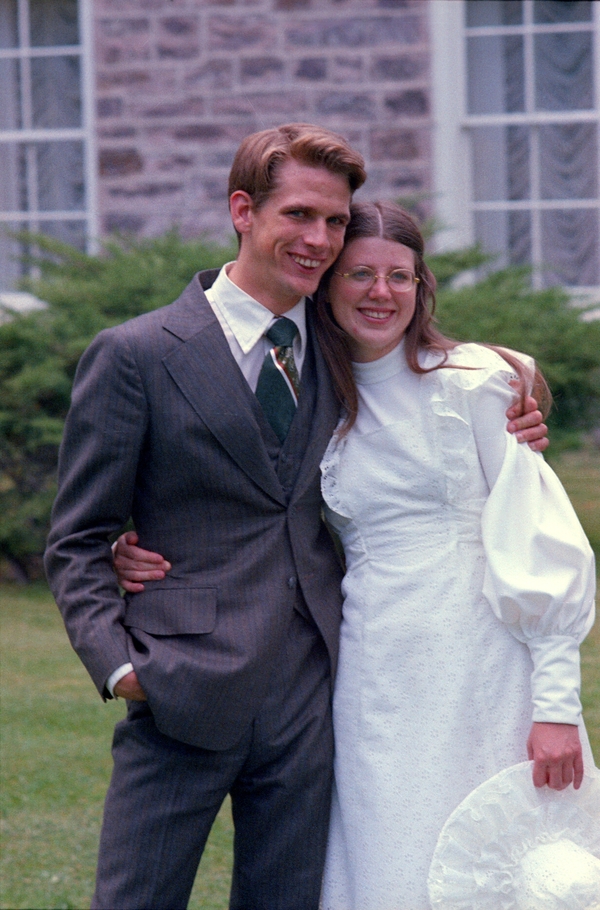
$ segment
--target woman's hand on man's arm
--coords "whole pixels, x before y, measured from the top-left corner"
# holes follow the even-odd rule
[[[163,558],[160,554],[137,547],[139,537],[135,531],[130,531],[121,535],[113,546],[113,564],[120,585],[129,593],[138,593],[144,590],[144,581],[161,580],[171,568],[171,564]]]

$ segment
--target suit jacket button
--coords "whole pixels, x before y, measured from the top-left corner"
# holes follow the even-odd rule
[[[295,576],[291,576],[288,580],[287,584],[289,589],[294,589],[296,586],[297,580]]]

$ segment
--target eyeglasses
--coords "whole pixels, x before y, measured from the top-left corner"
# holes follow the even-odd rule
[[[413,284],[419,283],[420,279],[411,272],[404,269],[394,269],[385,274],[381,275],[371,268],[363,266],[358,266],[346,273],[334,272],[338,276],[342,277],[365,290],[369,290],[373,285],[378,277],[382,277],[386,282],[392,291],[401,293],[411,291]]]

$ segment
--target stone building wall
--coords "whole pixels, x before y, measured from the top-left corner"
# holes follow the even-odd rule
[[[313,121],[344,134],[366,158],[369,179],[361,194],[370,198],[426,197],[431,191],[431,119],[427,0],[94,0],[95,69],[97,82],[97,118],[100,222],[103,234],[116,230],[152,236],[177,223],[186,238],[204,232],[222,240],[231,235],[226,193],[228,171],[237,146],[247,133],[289,121]]]

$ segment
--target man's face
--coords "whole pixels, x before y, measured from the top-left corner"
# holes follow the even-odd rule
[[[236,284],[273,312],[282,314],[294,306],[302,296],[314,293],[323,274],[336,259],[343,246],[345,228],[348,222],[351,194],[346,178],[332,173],[323,167],[311,167],[289,159],[280,168],[277,175],[277,186],[262,206],[257,210],[248,196],[240,191],[231,196],[231,208],[234,225],[242,236],[240,253],[229,275]]]

